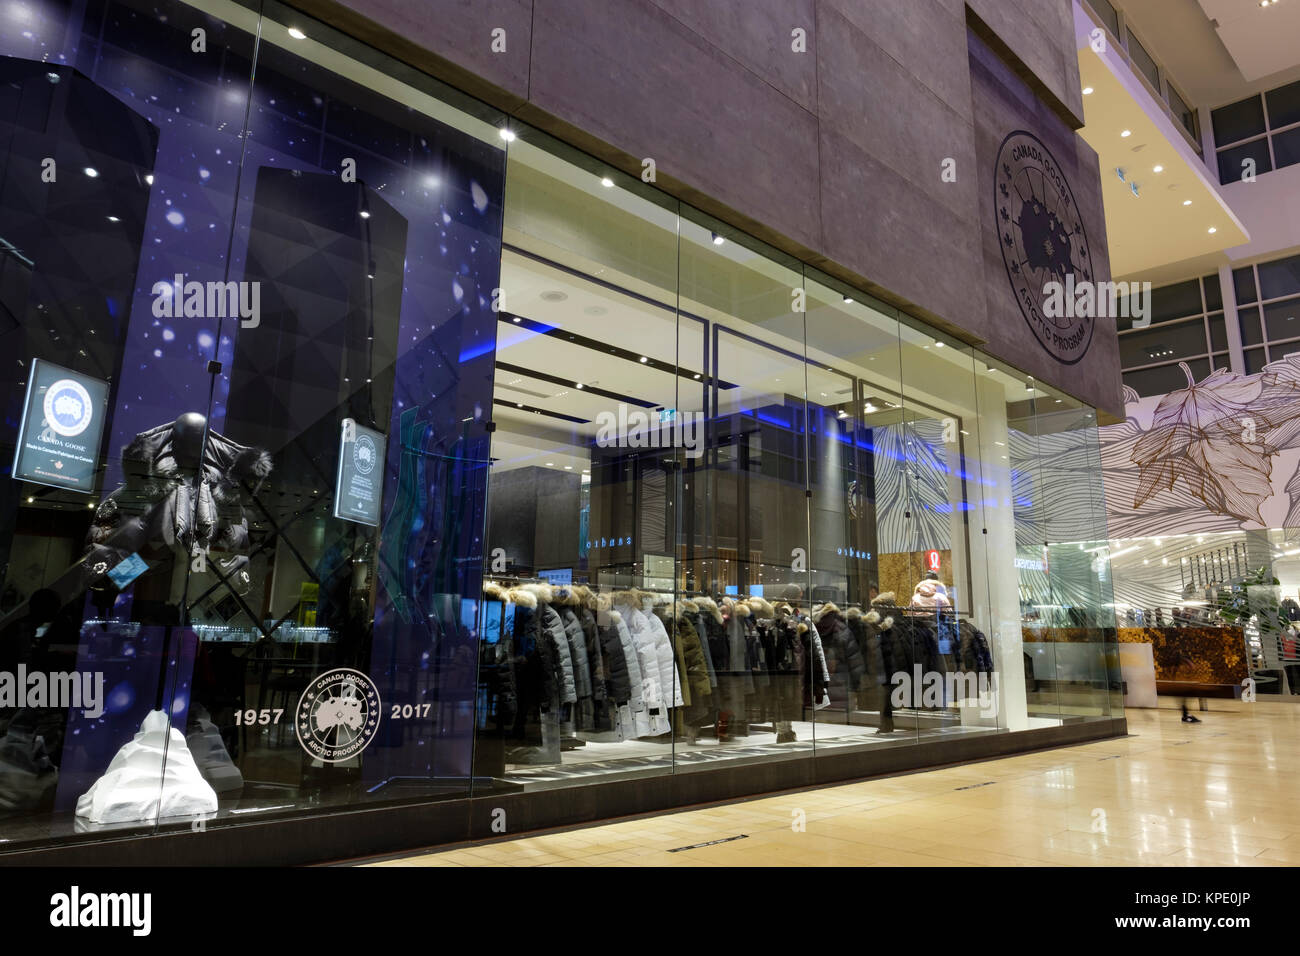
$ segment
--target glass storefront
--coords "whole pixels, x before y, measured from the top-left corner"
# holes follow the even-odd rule
[[[207,0],[26,0],[0,6],[0,297],[8,346],[0,503],[0,839],[7,850],[69,840],[674,773],[1019,731],[1122,715],[1096,422],[1093,410],[658,191],[279,5]]]

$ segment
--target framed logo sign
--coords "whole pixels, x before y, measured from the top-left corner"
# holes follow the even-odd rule
[[[39,359],[32,359],[24,406],[16,444],[13,477],[20,480],[92,494],[108,408],[109,383]]]
[[[1041,346],[1061,364],[1075,364],[1083,358],[1091,343],[1096,322],[1095,315],[1047,308],[1048,286],[1053,283],[1069,297],[1075,288],[1093,285],[1093,266],[1086,233],[1075,198],[1061,166],[1041,140],[1025,130],[1010,132],[999,148],[995,164],[994,195],[999,246],[1009,282],[1021,313]]]

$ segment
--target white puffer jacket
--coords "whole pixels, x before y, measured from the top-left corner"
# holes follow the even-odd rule
[[[615,606],[631,636],[641,673],[642,696],[649,714],[650,730],[648,735],[656,735],[668,732],[670,728],[657,644],[654,634],[643,614],[626,601]],[[619,598],[626,597],[620,593]]]
[[[671,692],[671,701],[668,706],[675,708],[684,706],[684,699],[681,691],[680,678],[675,665],[675,657],[672,641],[661,619],[653,611],[647,610],[642,613],[655,637],[662,683],[666,690]]]

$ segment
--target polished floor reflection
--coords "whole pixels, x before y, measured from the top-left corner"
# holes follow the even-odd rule
[[[1295,813],[1295,794],[1300,791],[1300,707],[1280,703],[1216,704],[1199,724],[1182,724],[1177,711],[1128,710],[1130,736],[1071,748],[665,814],[376,861],[385,866],[691,866],[1241,865],[1292,866],[1300,864],[1300,816]]]

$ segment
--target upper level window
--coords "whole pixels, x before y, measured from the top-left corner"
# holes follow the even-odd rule
[[[1217,108],[1211,115],[1221,183],[1225,184],[1240,180],[1251,171],[1256,175],[1300,162],[1300,81]]]

